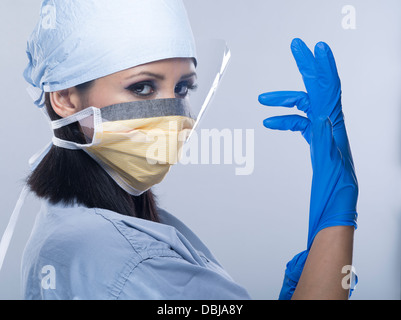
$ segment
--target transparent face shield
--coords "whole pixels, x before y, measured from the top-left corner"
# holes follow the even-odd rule
[[[230,58],[230,53],[224,41],[210,40],[199,46],[197,60],[190,58],[179,58],[160,60],[123,71],[124,77],[128,75],[129,81],[124,83],[129,101],[119,102],[120,96],[116,95],[116,103],[102,107],[91,106],[69,117],[51,122],[54,131],[53,144],[66,149],[81,149],[87,152],[124,190],[133,195],[140,195],[152,186],[161,182],[171,166],[180,160],[182,147],[199,125],[219,85]],[[90,94],[96,93],[96,87]]]
[[[190,96],[191,107],[196,117],[196,121],[192,133],[196,130],[205,114],[220,83],[231,58],[231,51],[224,40],[214,39],[216,40],[204,40],[198,41],[198,47],[197,51],[198,57],[197,73],[198,83],[197,91]]]
[[[169,116],[174,115],[170,108],[164,111],[162,103],[148,102],[152,100],[181,99],[185,101],[189,112],[188,116],[195,121],[191,132],[188,137],[196,130],[205,114],[220,83],[231,57],[231,53],[225,41],[216,39],[197,40],[197,59],[186,58],[168,59],[154,62],[133,68],[124,72],[128,75],[132,75],[132,81],[125,83],[131,95],[124,98],[130,102],[121,102],[116,98],[117,102],[106,106],[107,110],[101,114],[110,114],[110,109],[117,105],[121,111],[122,105],[130,103],[133,108],[137,107],[143,111],[132,112],[132,118],[148,118],[154,116]],[[52,127],[56,138],[76,142],[91,144],[96,125],[94,111],[85,110],[56,123]],[[64,137],[61,128],[68,124],[74,126],[79,125],[85,135],[85,139],[80,138]],[[105,121],[111,120],[109,115],[101,115]],[[146,103],[151,110],[145,113]],[[86,107],[105,108],[94,105]],[[112,119],[119,120],[117,115]]]
[[[143,161],[138,167],[138,154],[128,157],[124,163],[129,163],[132,168],[142,173],[135,179],[139,182],[133,186],[126,183],[130,178],[129,174],[125,175],[120,166],[108,160],[113,158],[95,159],[99,155],[92,151],[91,156],[99,163],[103,163],[103,167],[122,187],[129,188],[131,195],[140,194],[150,186],[158,183],[163,179],[171,165],[179,161],[180,152],[168,152],[181,149],[201,123],[223,76],[232,55],[224,40],[198,40],[196,66],[185,66],[181,63],[165,65],[159,71],[154,68],[147,70],[142,67],[142,74],[126,86],[132,93],[132,101],[122,102],[98,108],[92,105],[72,116],[52,123],[54,136],[52,142],[30,159],[32,170],[40,163],[53,144],[69,149],[95,150],[100,140],[111,146],[129,134],[128,141],[138,143],[138,147],[143,146],[145,142],[151,142]],[[29,233],[33,226],[33,219],[29,219],[30,227],[26,226],[26,220],[18,221],[19,213],[25,214],[23,204],[29,192],[26,186],[21,193],[15,208],[3,232],[0,244],[0,285],[9,287],[11,292],[19,291],[21,286],[20,271],[23,252]],[[136,94],[151,94],[145,98],[138,98]],[[9,298],[21,298],[13,295]],[[121,143],[120,148],[127,148]],[[118,179],[113,173],[118,172]]]

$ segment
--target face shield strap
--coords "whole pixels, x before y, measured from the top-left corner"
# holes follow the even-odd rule
[[[6,255],[15,230],[22,207],[25,202],[27,196],[29,192],[29,186],[26,184],[23,188],[20,194],[16,204],[12,213],[10,217],[6,228],[1,238],[0,243],[0,272],[3,266]],[[46,108],[44,108],[45,104],[45,92],[39,88],[29,85],[26,90],[35,103],[43,112],[47,116]],[[49,143],[46,147],[29,159],[29,163],[32,168],[36,168],[41,159],[45,156],[50,149],[52,143]]]
[[[28,185],[25,185],[20,194],[19,198],[13,211],[11,215],[7,226],[4,232],[0,241],[0,271],[1,271],[4,261],[7,252],[16,226],[21,209],[29,192],[29,188]]]

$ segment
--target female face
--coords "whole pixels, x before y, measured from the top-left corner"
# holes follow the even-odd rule
[[[189,58],[172,58],[158,61],[138,66],[109,75],[95,80],[92,86],[82,94],[76,87],[56,92],[52,92],[50,95],[51,102],[54,110],[60,117],[66,117],[91,106],[102,108],[111,105],[141,100],[179,98],[187,98],[189,91],[196,87],[196,74],[193,59]]]

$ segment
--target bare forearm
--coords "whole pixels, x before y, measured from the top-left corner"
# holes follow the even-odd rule
[[[354,227],[341,226],[327,228],[322,230],[316,235],[304,267],[303,271],[296,289],[292,298],[295,299],[320,299],[329,300],[333,299],[340,300],[347,300],[349,295],[349,290],[342,287],[342,280],[345,276],[342,272],[342,268],[347,265],[352,265],[353,239],[354,231]]]

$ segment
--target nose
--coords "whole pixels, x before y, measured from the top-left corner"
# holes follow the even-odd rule
[[[176,98],[175,89],[175,88],[171,89],[165,91],[161,93],[160,98],[161,99],[169,99]]]

